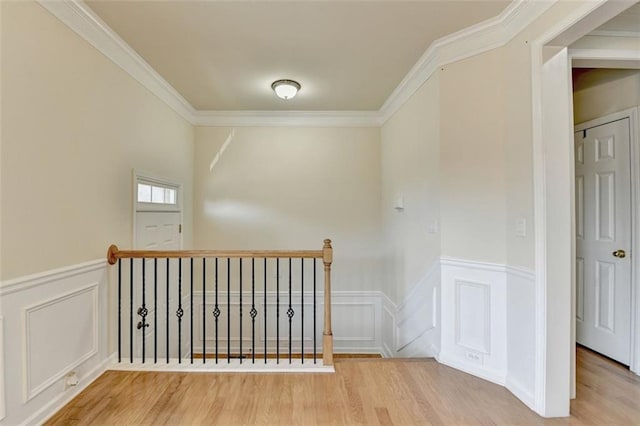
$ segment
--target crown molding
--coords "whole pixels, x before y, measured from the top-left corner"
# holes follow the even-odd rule
[[[602,30],[595,30],[588,34],[588,36],[612,37],[638,38],[640,38],[640,32],[636,31],[624,31]]]
[[[537,1],[515,0],[499,15],[495,17],[441,38],[433,42],[422,56],[391,94],[380,109],[381,121],[386,122],[433,74],[438,68],[485,52],[505,45],[520,32],[552,6],[556,1]]]
[[[307,127],[379,127],[383,124],[377,111],[198,111],[194,114],[192,124],[199,126],[222,126],[237,127],[250,126],[263,127],[284,126]]]
[[[434,41],[391,94],[378,111],[198,111],[81,0],[63,0],[57,1],[37,0],[41,5],[84,39],[128,73],[135,79],[193,125],[206,126],[304,126],[333,127],[378,127],[383,125],[431,76],[440,67],[503,46],[553,5],[558,0],[542,1],[514,0],[500,15]]]
[[[94,47],[129,74],[136,80],[164,102],[186,120],[191,122],[195,111],[191,104],[122,39],[96,14],[83,1],[73,0],[51,1],[39,0],[39,4],[47,10]]]

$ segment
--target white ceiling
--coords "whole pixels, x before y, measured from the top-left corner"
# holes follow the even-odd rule
[[[90,8],[139,54],[197,110],[255,111],[302,110],[312,111],[345,110],[377,111],[431,43],[438,38],[498,15],[511,2],[507,1],[303,1],[175,1],[87,1]],[[280,78],[295,79],[303,85],[298,97],[290,101],[283,101],[275,97],[270,88],[271,82]]]

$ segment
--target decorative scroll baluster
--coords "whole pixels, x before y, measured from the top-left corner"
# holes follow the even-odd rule
[[[178,363],[181,363],[182,357],[181,336],[182,338],[182,317],[184,313],[182,306],[182,258],[178,258],[178,308],[176,314],[178,321]]]
[[[230,306],[230,270],[231,272],[230,258],[227,258],[227,362],[230,363],[231,356],[230,349],[230,343],[231,339],[230,326],[231,321],[230,316],[231,311]]]
[[[316,257],[313,260],[313,355],[314,365],[317,361],[317,352],[316,329]]]
[[[279,318],[280,312],[279,301],[280,303],[279,282],[280,278],[279,267],[279,258],[276,259],[276,361],[278,365],[280,360],[279,354],[280,350],[279,343],[279,327],[280,323]]]
[[[291,365],[292,357],[292,319],[294,315],[294,311],[292,307],[292,260],[293,259],[289,258],[289,287],[288,302],[289,300],[287,314],[289,321],[289,362]]]
[[[213,314],[215,322],[215,363],[218,364],[218,323],[220,314],[220,310],[218,304],[218,259],[216,256],[215,261],[215,283],[214,281],[215,289],[215,304]]]
[[[121,363],[122,361],[122,306],[121,308],[122,302],[122,259],[118,259],[118,362]]]
[[[133,303],[134,299],[133,290],[133,280],[134,276],[133,274],[134,268],[133,257],[130,260],[130,324],[129,328],[130,342],[130,363],[133,363],[133,340],[134,342],[133,333]]]
[[[206,258],[203,258],[202,264],[203,268],[202,273],[202,326],[203,358],[203,364],[207,363],[206,362]]]
[[[154,363],[157,363],[157,313],[158,309],[157,308],[157,289],[158,291],[157,282],[157,258],[154,258]]]
[[[255,307],[255,258],[252,258],[252,307],[250,313],[252,320],[252,363],[255,363],[255,319],[258,313]]]
[[[194,349],[193,340],[193,288],[194,290],[193,283],[193,262],[194,262],[193,258],[190,258],[190,361],[193,365],[194,358],[194,354],[193,347]]]
[[[239,260],[239,361],[241,365],[243,358],[243,353],[242,348],[243,350],[242,339],[243,338],[242,331],[243,316],[242,301],[242,277],[243,279],[242,272],[242,257]]]
[[[148,313],[146,306],[146,260],[142,258],[142,306],[138,310],[138,314],[142,319],[138,326],[139,329],[141,329],[142,345],[142,363],[144,364],[146,360],[146,355],[145,328],[149,325],[146,322],[146,317]]]
[[[264,295],[263,293],[264,304],[263,309],[264,307],[264,363],[267,364],[267,344],[268,340],[267,335],[268,337],[267,330],[267,259],[265,256],[264,261]]]

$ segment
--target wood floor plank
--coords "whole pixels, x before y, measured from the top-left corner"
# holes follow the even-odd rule
[[[543,419],[527,408],[506,389],[430,360],[348,359],[336,360],[336,374],[265,374],[125,372],[107,371],[45,424],[51,425],[110,425],[114,424],[173,425],[233,425],[246,424],[269,425],[503,425],[640,425],[640,379],[622,366],[584,348],[578,348],[577,397],[571,404],[571,417],[562,419]]]

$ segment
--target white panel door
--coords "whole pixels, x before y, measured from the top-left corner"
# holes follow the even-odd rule
[[[134,320],[134,326],[143,319],[137,311],[144,304],[148,312],[146,317],[145,338],[145,357],[147,362],[153,358],[155,349],[159,359],[164,359],[168,353],[171,358],[177,357],[178,352],[176,311],[178,307],[178,263],[177,259],[170,260],[170,268],[169,283],[167,287],[167,260],[161,257],[157,262],[157,271],[154,271],[154,259],[145,259],[145,267],[144,298],[142,293],[143,285],[142,279],[141,260],[136,259],[134,270],[135,281]],[[181,250],[180,225],[180,212],[160,212],[138,211],[136,215],[136,250]],[[136,327],[135,331],[134,352],[134,357],[142,358],[142,330]],[[169,349],[167,352],[167,331],[169,337]],[[158,291],[157,298],[155,292],[156,286]],[[187,342],[183,338],[182,346]],[[169,329],[167,329],[167,318],[169,323]],[[157,275],[157,282],[153,279]]]
[[[628,118],[579,131],[574,134],[576,181],[575,195],[576,201],[576,333],[577,342],[624,364],[628,365],[630,361],[631,289],[631,254],[630,123]]]
[[[180,212],[149,212],[141,211],[136,213],[136,249],[143,250],[180,250]]]

